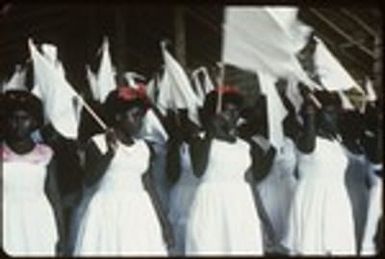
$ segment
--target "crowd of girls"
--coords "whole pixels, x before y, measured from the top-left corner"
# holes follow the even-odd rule
[[[321,91],[313,93],[322,105],[316,107],[307,91],[302,91],[304,101],[299,115],[294,113],[290,103],[283,98],[289,112],[283,123],[285,137],[282,146],[278,148],[270,144],[263,117],[258,113],[262,98],[257,100],[254,111],[246,116],[244,112],[244,97],[236,87],[220,86],[206,95],[203,107],[200,111],[201,127],[190,121],[187,110],[169,110],[166,116],[161,115],[147,97],[143,89],[123,86],[111,91],[102,107],[109,126],[108,130],[91,136],[85,145],[64,139],[50,126],[43,126],[42,102],[28,91],[9,91],[1,95],[2,144],[1,151],[3,164],[2,183],[3,249],[8,255],[29,256],[60,256],[205,255],[249,255],[258,256],[270,254],[305,255],[343,255],[374,254],[381,251],[382,205],[382,163],[377,151],[378,104],[368,103],[365,112],[342,110],[339,96],[334,93]],[[169,136],[167,143],[160,148],[144,138],[141,132],[144,117],[150,109],[158,116]],[[160,173],[164,173],[167,184],[166,188],[157,186]],[[161,169],[157,161],[162,147],[165,160]]]

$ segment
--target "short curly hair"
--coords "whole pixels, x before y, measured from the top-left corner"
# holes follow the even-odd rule
[[[208,117],[211,117],[214,113],[215,115],[218,99],[218,92],[223,95],[222,96],[222,109],[225,104],[230,103],[235,105],[240,109],[244,108],[243,107],[244,102],[244,98],[242,95],[239,90],[233,87],[220,87],[213,90],[206,95],[205,101],[203,107],[203,114]]]
[[[5,92],[2,99],[3,99],[1,107],[4,111],[6,120],[8,120],[10,116],[14,111],[21,110],[28,112],[36,121],[38,126],[39,127],[43,125],[44,121],[43,105],[40,99],[35,96],[29,92],[25,91],[17,90],[10,90]]]
[[[136,89],[124,86],[110,92],[106,99],[104,103],[104,109],[106,117],[107,122],[112,125],[114,122],[115,115],[121,113],[130,109],[133,107],[138,107],[142,108],[145,112],[149,109],[151,105],[143,87]]]

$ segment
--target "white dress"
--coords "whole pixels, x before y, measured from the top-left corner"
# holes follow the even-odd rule
[[[150,152],[148,147],[143,140],[135,140],[134,144],[130,146],[119,144],[118,148],[104,176],[100,181],[97,189],[90,200],[87,208],[81,220],[76,240],[74,251],[74,256],[122,256],[145,255],[167,255],[166,247],[162,237],[161,227],[157,216],[149,195],[142,184],[142,176],[149,167],[150,159]],[[103,153],[107,152],[107,148],[104,135],[96,135],[93,140],[101,151]]]
[[[369,199],[369,186],[368,181],[369,175],[367,163],[368,163],[366,158],[364,154],[355,154],[346,149],[345,150],[349,160],[348,167],[346,173],[346,184],[350,200],[352,205],[355,227],[355,233],[356,243],[357,249],[361,244],[367,215]]]
[[[292,253],[302,255],[355,255],[356,249],[354,231],[354,224],[351,204],[348,195],[345,184],[345,174],[348,161],[343,149],[338,141],[330,141],[317,136],[315,150],[310,154],[299,153],[298,160],[299,181],[297,187],[289,217],[289,222],[288,233],[283,243]]]
[[[271,222],[279,242],[286,235],[288,222],[288,217],[293,198],[296,185],[296,181],[294,173],[296,165],[296,150],[295,145],[291,139],[285,137],[284,144],[276,153],[271,170],[264,180],[257,185],[257,188],[260,194],[261,199],[267,214]]]
[[[188,213],[192,203],[197,186],[198,186],[199,180],[194,174],[192,168],[188,144],[183,143],[180,149],[181,169],[181,173],[179,178],[171,190],[169,199],[170,201],[168,217],[173,227],[176,244],[174,250],[175,255],[184,255],[185,251],[184,247],[185,245],[185,239],[186,225]]]
[[[252,189],[245,180],[245,173],[251,165],[250,147],[248,143],[238,138],[235,143],[230,143],[216,139],[212,140],[207,168],[196,191],[194,200],[189,213],[189,217],[187,222],[186,239],[186,255],[263,255],[261,225],[254,202]]]
[[[371,183],[369,198],[369,205],[367,213],[367,219],[362,240],[361,253],[362,256],[372,256],[376,254],[376,247],[374,239],[378,227],[378,223],[380,219],[383,214],[383,178],[375,174],[373,166],[369,164],[368,166],[369,168],[370,183]]]
[[[8,255],[15,256],[55,256],[55,246],[58,239],[58,233],[53,209],[45,193],[44,188],[46,177],[48,164],[52,158],[53,152],[49,147],[43,144],[37,144],[30,153],[22,155],[17,154],[4,144],[2,147],[3,170],[3,249]]]

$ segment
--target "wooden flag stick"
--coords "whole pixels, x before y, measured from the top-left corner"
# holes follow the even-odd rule
[[[319,101],[315,96],[314,94],[310,92],[309,95],[310,98],[313,102],[317,108],[317,109],[321,109],[322,107],[322,105]]]
[[[83,98],[81,95],[80,95],[75,91],[74,91],[78,99],[82,104],[86,110],[95,120],[98,124],[103,130],[107,130],[108,127],[107,126],[103,120],[97,115],[89,105]]]

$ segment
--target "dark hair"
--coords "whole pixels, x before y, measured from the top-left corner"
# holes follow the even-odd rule
[[[111,126],[114,122],[115,115],[126,111],[134,107],[138,107],[142,109],[146,112],[150,106],[149,101],[143,90],[135,89],[127,87],[120,87],[115,90],[110,92],[104,104],[104,108],[106,116],[106,120]]]
[[[207,117],[205,118],[210,117],[215,113],[217,105],[218,99],[218,91],[221,91],[222,97],[222,108],[223,108],[225,104],[230,103],[235,105],[240,109],[242,109],[243,105],[244,99],[240,92],[234,88],[230,88],[232,89],[230,91],[228,87],[227,90],[221,90],[221,88],[217,88],[206,95],[205,101],[203,107],[203,114]]]
[[[18,110],[22,110],[28,112],[36,121],[39,128],[44,122],[43,106],[41,101],[37,97],[30,93],[26,91],[18,90],[10,90],[5,93],[3,99],[4,99],[4,103],[1,108],[4,108],[5,112],[5,116],[7,120],[8,120],[11,113]]]
[[[336,92],[330,92],[322,90],[323,91],[315,91],[314,94],[315,96],[320,102],[322,106],[335,106],[336,108],[340,108],[342,103],[340,98]]]

